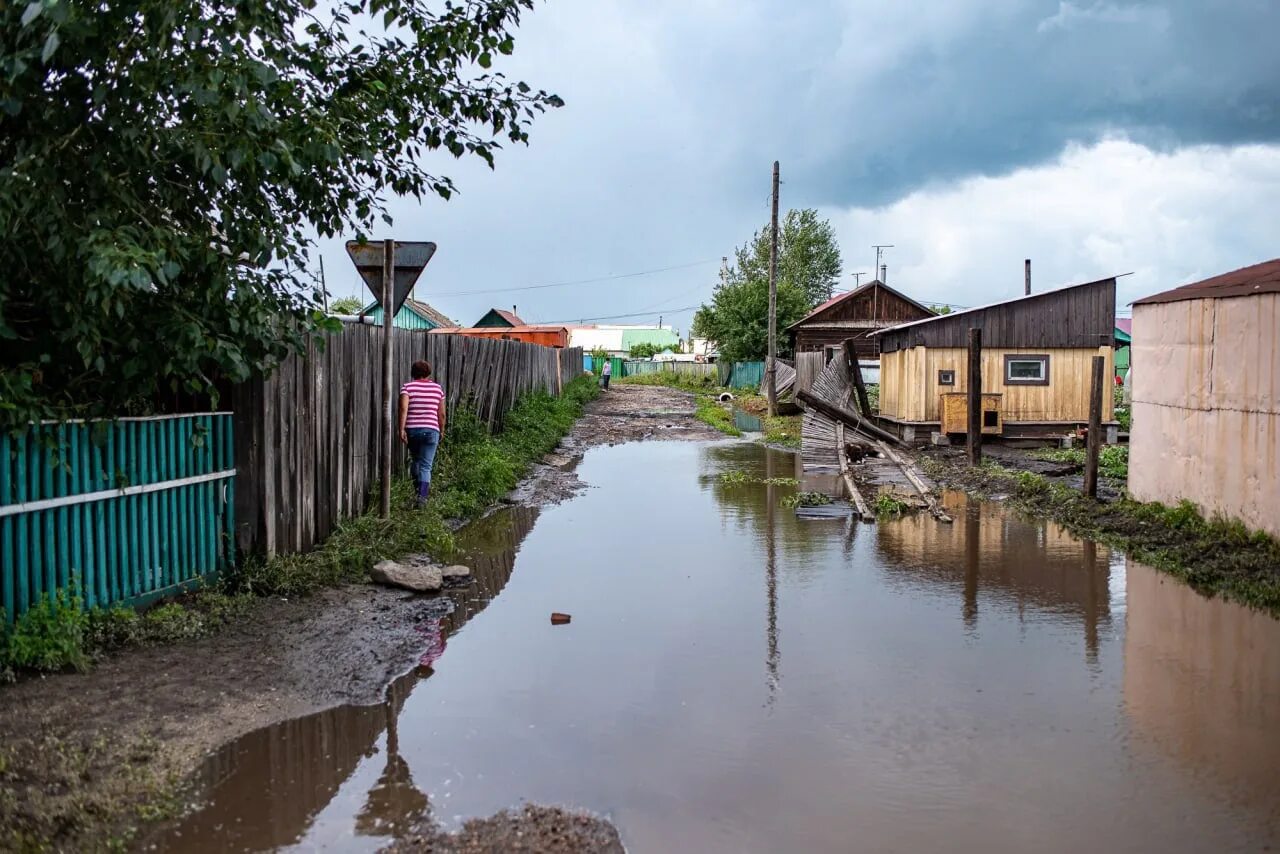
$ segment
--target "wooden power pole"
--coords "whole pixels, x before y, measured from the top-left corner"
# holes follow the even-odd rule
[[[1103,405],[1105,370],[1105,357],[1096,355],[1092,360],[1092,370],[1090,390],[1089,422],[1086,443],[1086,454],[1083,486],[1084,492],[1088,497],[1097,498],[1098,463],[1102,439],[1101,417]]]
[[[776,365],[776,288],[778,243],[779,189],[779,161],[774,161],[772,173],[771,236],[769,271],[768,331],[768,345],[766,365],[766,392],[769,416],[777,416]]]
[[[969,328],[967,396],[968,405],[967,446],[968,458],[970,466],[979,466],[982,458],[982,330],[978,327]]]
[[[383,316],[382,381],[383,422],[381,454],[381,490],[380,513],[382,518],[390,518],[393,445],[395,432],[393,384],[394,277],[395,240],[384,240],[383,252],[382,301]]]

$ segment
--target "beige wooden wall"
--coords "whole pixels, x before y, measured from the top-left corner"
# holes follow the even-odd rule
[[[1221,514],[1280,537],[1280,294],[1260,294],[1219,300],[1193,300],[1135,306],[1133,328],[1133,411],[1129,489],[1135,499],[1173,504],[1187,498],[1208,515]]]
[[[1114,351],[1110,346],[1094,349],[983,349],[983,392],[1002,394],[1003,417],[1006,422],[1087,422],[1092,358],[1101,354],[1106,360],[1105,376],[1107,383],[1103,403],[1103,421],[1113,419],[1112,384]],[[881,355],[881,414],[908,421],[936,421],[940,420],[939,395],[945,392],[963,392],[967,390],[967,350],[963,348],[930,348],[919,346]],[[1046,354],[1050,357],[1049,382],[1048,386],[1004,385],[1004,355]],[[938,386],[938,370],[956,370],[956,385]]]

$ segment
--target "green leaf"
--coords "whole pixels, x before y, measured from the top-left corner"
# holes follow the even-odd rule
[[[478,62],[481,67],[487,69],[491,67],[492,63],[492,59],[491,54],[487,52],[482,52],[478,58]]]
[[[42,63],[48,63],[59,46],[60,42],[60,38],[57,30],[53,30],[48,35],[46,39],[42,50],[41,59]]]
[[[27,26],[38,17],[44,10],[44,6],[42,0],[36,0],[36,2],[29,3],[25,9],[21,17],[20,22],[23,27]]]

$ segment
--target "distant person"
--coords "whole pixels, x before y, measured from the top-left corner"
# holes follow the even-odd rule
[[[411,458],[410,469],[415,482],[417,505],[424,506],[429,496],[433,463],[446,423],[445,395],[441,386],[431,379],[431,366],[426,360],[418,360],[411,367],[411,380],[401,387],[399,402],[399,438],[408,448]]]
[[[608,390],[611,376],[611,359],[606,358],[603,362],[601,377],[601,382],[603,390]]]

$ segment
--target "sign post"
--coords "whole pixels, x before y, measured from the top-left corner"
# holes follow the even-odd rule
[[[349,241],[346,245],[349,256],[383,311],[382,374],[382,410],[380,444],[380,516],[389,518],[395,431],[394,358],[394,319],[423,270],[436,251],[437,245],[431,242],[401,242],[387,239],[379,243]]]

